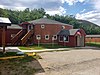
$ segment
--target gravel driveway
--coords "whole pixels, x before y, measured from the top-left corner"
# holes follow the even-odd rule
[[[39,53],[39,55],[44,59],[39,59],[39,63],[40,63],[45,72],[37,73],[35,74],[38,75],[100,75],[100,52],[99,50],[83,49],[79,49],[77,50],[65,51],[53,52],[49,52]]]

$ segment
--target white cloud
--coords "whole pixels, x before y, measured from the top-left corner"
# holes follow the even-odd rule
[[[53,8],[57,8],[62,5],[62,0],[40,0],[42,1],[38,0],[7,0],[3,1],[5,0],[0,0],[0,5],[4,6],[6,8],[17,7],[21,7],[34,8],[39,8],[43,7],[43,8],[47,9],[50,8],[48,9]]]
[[[34,9],[35,8],[44,8],[47,12],[48,13],[53,14],[57,14],[61,15],[67,12],[65,10],[62,6],[63,5],[62,0],[7,0],[3,1],[5,0],[0,0],[0,7],[3,8],[11,9],[18,10],[24,10],[26,8]]]
[[[92,5],[93,10],[85,13],[83,12],[82,14],[81,12],[76,14],[76,18],[79,19],[87,20],[96,24],[100,26],[100,0],[90,0],[90,2]]]
[[[7,0],[3,1],[5,0],[0,0],[0,7],[3,8],[11,9],[18,10],[24,10],[26,8],[34,9],[35,8],[44,8],[48,14],[52,15],[56,14],[63,15],[66,13],[66,10],[63,6],[62,8],[64,2],[65,3],[69,3],[67,4],[72,5],[78,2],[83,2],[88,0]]]
[[[70,5],[72,5],[78,2],[82,2],[81,3],[85,1],[88,1],[86,0],[62,0],[62,3],[66,3],[65,2],[69,4]]]
[[[0,8],[4,8],[4,6],[2,5],[0,5]]]
[[[13,9],[17,10],[21,10],[19,9],[23,10],[27,8],[28,7],[14,7]]]
[[[89,12],[81,14],[77,13],[76,15],[76,19],[80,19],[89,21],[94,23],[100,26],[100,20],[99,22],[100,18],[100,12],[94,11],[89,11]]]
[[[91,0],[91,4],[93,4],[93,8],[98,11],[100,11],[100,0],[92,0],[94,1]]]
[[[57,14],[62,15],[64,15],[66,13],[66,9],[62,7],[63,3],[61,2],[64,0],[41,0],[41,3],[40,0],[7,0],[3,1],[5,0],[0,0],[0,7],[3,8],[11,9],[18,10],[24,10],[26,8],[34,9],[35,8],[44,8],[48,14],[53,15]]]
[[[52,10],[46,10],[46,13],[52,15],[53,15],[57,14],[62,15],[66,14],[66,9],[64,9],[64,8],[60,6],[58,9]]]
[[[86,11],[86,9],[81,10],[83,11],[79,11],[82,13]]]

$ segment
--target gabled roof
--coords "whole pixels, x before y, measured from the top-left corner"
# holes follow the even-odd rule
[[[70,36],[70,31],[68,30],[61,30],[57,35],[63,36],[64,35],[68,36],[69,34]]]
[[[63,23],[53,20],[45,18],[40,18],[42,19],[32,20],[34,21],[29,21],[29,23],[38,24],[57,24],[64,25],[73,26],[68,24]]]
[[[69,32],[70,30],[70,35],[75,35],[75,33],[80,29],[70,29]]]
[[[11,24],[11,26],[7,26],[7,29],[22,29],[22,27],[16,24]]]
[[[11,23],[11,21],[7,18],[0,17],[0,24],[6,24],[10,25]]]
[[[63,36],[64,34],[66,36],[71,35],[75,35],[75,33],[80,29],[73,29],[67,30],[63,29],[65,30],[61,30],[57,35]]]

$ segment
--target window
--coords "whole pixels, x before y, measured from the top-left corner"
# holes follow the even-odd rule
[[[67,36],[59,36],[59,41],[62,42],[68,42],[69,41],[69,37]]]
[[[59,36],[59,41],[62,42],[63,42],[63,36]]]
[[[65,29],[65,26],[62,26],[62,29]]]
[[[28,25],[28,31],[29,31],[33,29],[33,25]]]
[[[69,41],[69,37],[68,36],[64,36],[64,42],[68,42]]]
[[[45,35],[45,40],[49,40],[49,35]]]
[[[31,30],[31,26],[29,26],[29,30]]]
[[[52,40],[57,40],[57,35],[53,35]]]
[[[41,28],[44,29],[45,27],[45,25],[41,25]]]
[[[39,40],[41,39],[41,36],[40,35],[36,35],[36,39]]]

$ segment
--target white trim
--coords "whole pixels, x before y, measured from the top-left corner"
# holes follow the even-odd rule
[[[60,37],[59,35],[59,42],[64,42],[60,40],[61,35]],[[63,37],[63,36],[62,35],[62,37]]]
[[[62,26],[62,29],[65,29],[65,26]]]
[[[44,29],[45,27],[45,25],[41,25],[41,28]]]
[[[63,37],[64,42],[69,42],[69,36],[66,37],[68,37],[68,41],[65,41]],[[64,35],[64,37],[65,37],[65,36]]]
[[[59,36],[59,42],[64,42],[69,42],[69,36],[66,37],[68,37],[68,41],[65,41],[64,38],[66,36]],[[63,40],[61,41],[60,38],[61,37],[63,37]]]
[[[41,35],[36,35],[36,39],[39,40],[41,39]]]
[[[50,35],[45,35],[45,40],[49,40],[49,36]],[[46,38],[47,36],[48,38]]]
[[[53,35],[52,40],[57,40],[57,35]],[[56,38],[55,39],[55,37],[56,37]]]
[[[28,31],[29,31],[33,29],[33,25],[28,25]]]

